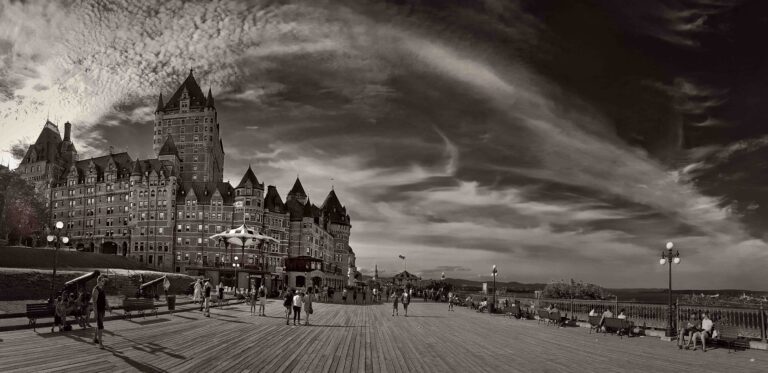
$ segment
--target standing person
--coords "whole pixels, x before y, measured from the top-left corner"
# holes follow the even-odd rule
[[[334,300],[334,296],[335,292],[334,288],[330,287],[328,290],[328,295],[330,304],[331,303],[335,303]]]
[[[258,300],[257,290],[252,290],[249,286],[249,289],[248,300],[250,304],[250,314],[253,315],[255,314],[256,304]]]
[[[196,279],[194,286],[193,297],[193,302],[196,303],[200,302],[201,306],[200,310],[202,311],[202,283],[200,279]]]
[[[342,299],[345,305],[347,302],[347,297],[348,291],[346,287],[343,290],[342,295]]]
[[[222,304],[224,299],[224,286],[222,282],[220,281],[217,288],[218,292],[218,299],[217,303],[218,307],[221,307]]]
[[[385,293],[386,299],[387,300],[391,299],[390,298],[390,289],[388,286]]]
[[[292,291],[286,289],[285,293],[283,297],[284,301],[283,306],[284,304],[286,319],[286,325],[289,325],[289,321],[290,319],[292,302],[293,296]]]
[[[366,304],[367,291],[368,290],[364,289],[362,291],[362,303],[365,304]]]
[[[309,317],[313,312],[313,297],[314,289],[310,288],[307,295],[304,298],[305,318],[306,316],[305,326],[309,325]]]
[[[405,313],[405,317],[407,317],[408,306],[410,303],[410,293],[407,289],[403,294],[402,296],[402,300],[403,306]]]
[[[355,289],[357,288],[353,289],[352,298],[353,296],[353,304],[355,304],[356,306],[357,302],[356,304],[357,298],[357,289]]]
[[[212,287],[213,287],[209,280],[206,280],[206,281],[203,287],[203,294],[204,298],[203,302],[204,306],[204,316],[209,317],[210,317],[210,306]]]
[[[59,295],[54,303],[54,326],[59,326],[59,332],[62,331],[65,324],[66,318],[66,307],[62,295]]]
[[[397,315],[399,316],[399,308],[398,310],[399,297],[398,293],[396,291],[392,293],[393,307],[393,313],[392,315],[393,317]]]
[[[378,301],[378,289],[376,288],[374,288],[372,292],[373,293],[372,302],[375,303]]]
[[[448,298],[449,306],[449,311],[454,311],[454,305],[455,301],[454,296],[452,293],[449,293],[449,300]]]
[[[259,288],[258,292],[259,302],[259,315],[262,316],[266,316],[265,312],[266,300],[266,295],[267,295],[265,286],[262,284]]]
[[[95,304],[96,312],[97,329],[95,330],[94,343],[99,343],[100,349],[104,349],[102,332],[104,328],[104,319],[105,311],[109,308],[111,313],[111,308],[108,303],[104,287],[107,280],[106,276],[100,275],[97,280],[97,284],[93,289],[91,298]]]
[[[297,320],[300,326],[301,309],[303,300],[303,295],[301,291],[298,291],[293,297],[293,313],[294,319],[293,321],[294,325],[297,325]]]

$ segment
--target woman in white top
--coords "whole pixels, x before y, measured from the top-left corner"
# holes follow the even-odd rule
[[[294,316],[294,325],[297,325],[297,320],[300,326],[301,309],[303,300],[303,293],[297,291],[296,295],[294,295],[292,303]]]

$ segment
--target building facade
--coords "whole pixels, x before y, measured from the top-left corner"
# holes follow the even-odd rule
[[[71,139],[72,125],[66,122],[63,138],[56,124],[47,121],[35,144],[31,145],[16,171],[48,198],[52,221],[63,221],[72,245],[80,250],[129,257],[160,271],[189,273],[197,275],[231,276],[233,271],[254,275],[271,287],[285,286],[300,287],[310,285],[343,287],[348,269],[355,266],[355,256],[349,244],[350,218],[332,189],[321,206],[312,205],[298,177],[284,203],[276,187],[260,182],[249,165],[237,187],[223,181],[224,152],[214,100],[211,90],[205,97],[191,72],[167,102],[160,96],[155,114],[153,140],[154,159],[133,159],[126,151],[80,160]],[[215,242],[207,237],[241,224],[256,227],[260,233],[275,238],[279,242],[244,248]]]

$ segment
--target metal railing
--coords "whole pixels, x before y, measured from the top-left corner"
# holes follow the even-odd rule
[[[668,309],[668,304],[654,304],[634,302],[622,302],[615,300],[537,299],[517,297],[507,297],[496,297],[500,305],[507,299],[511,304],[515,300],[519,300],[522,306],[528,306],[534,301],[540,308],[552,304],[566,314],[568,318],[580,321],[588,321],[588,314],[593,309],[600,314],[609,307],[616,315],[623,308],[629,320],[634,321],[635,325],[650,328],[663,330],[667,327]],[[686,321],[690,314],[702,315],[703,311],[708,313],[710,318],[716,323],[720,323],[734,327],[740,336],[766,341],[768,314],[763,306],[728,307],[675,304],[672,311],[675,331],[677,326]]]

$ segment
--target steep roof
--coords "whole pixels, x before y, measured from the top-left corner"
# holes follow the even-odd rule
[[[297,178],[292,188],[289,192],[288,194],[291,195],[301,195],[306,196],[306,193],[298,177]]]
[[[98,179],[103,179],[104,173],[108,168],[110,160],[113,162],[119,178],[130,176],[130,172],[133,168],[133,163],[130,156],[127,152],[122,152],[120,153],[109,154],[98,157],[80,160],[74,163],[75,168],[78,173],[78,180],[82,179],[85,175],[89,173],[91,164],[93,164],[96,175]],[[67,168],[58,179],[62,180],[66,180],[69,176],[71,169]]]
[[[252,187],[260,188],[263,189],[263,184],[259,182],[257,178],[252,170],[250,164],[247,170],[239,184],[238,184],[236,188],[241,188],[245,187],[247,182],[250,182]]]
[[[271,212],[279,213],[283,213],[287,212],[286,207],[275,186],[269,185],[267,191],[264,202],[264,209]]]
[[[326,223],[333,223],[345,225],[350,225],[350,220],[345,207],[340,202],[333,188],[326,198],[321,208],[321,212],[325,219]]]
[[[231,205],[234,201],[234,189],[229,182],[186,182],[180,186],[179,191],[176,195],[177,204],[184,204],[186,198],[189,193],[194,193],[194,195],[198,204],[209,204],[217,190],[222,197],[224,205]]]
[[[313,215],[313,211],[312,206],[309,200],[309,198],[303,208],[303,217],[305,218],[309,217],[310,218],[314,217]]]
[[[161,148],[158,154],[159,156],[166,155],[174,155],[178,156],[178,150],[173,140],[171,135],[168,135],[165,142]]]
[[[195,107],[203,107],[206,103],[206,98],[204,94],[193,76],[193,71],[190,69],[190,73],[184,81],[164,106],[162,110],[178,110],[180,107],[180,103],[182,94],[186,89],[190,102],[190,108]]]
[[[24,160],[26,162],[34,162],[41,161],[54,162],[59,158],[62,140],[59,130],[57,125],[47,120],[40,134],[34,144],[30,146],[25,155]]]
[[[211,89],[209,87],[209,89],[206,101],[206,107],[210,108],[214,108],[214,100]]]
[[[162,93],[160,93],[155,113],[162,111],[164,107],[164,105]]]

